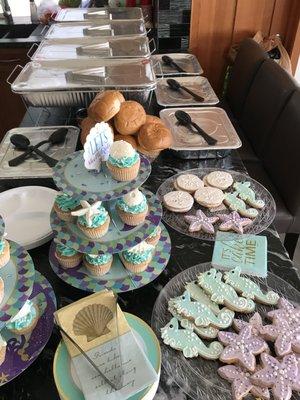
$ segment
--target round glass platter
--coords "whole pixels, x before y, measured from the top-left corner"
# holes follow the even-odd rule
[[[236,171],[228,170],[227,172],[232,175],[234,182],[250,182],[250,187],[255,193],[257,199],[262,199],[265,203],[264,209],[258,210],[258,216],[254,219],[252,224],[244,228],[244,234],[258,234],[267,228],[274,220],[276,213],[276,207],[275,202],[272,196],[266,188],[258,182],[246,174]],[[194,238],[205,240],[214,240],[220,223],[218,222],[214,223],[215,231],[215,235],[208,234],[202,231],[192,232],[189,231],[189,225],[184,218],[185,215],[194,215],[199,208],[209,217],[219,214],[228,214],[232,211],[226,206],[223,210],[211,212],[207,207],[200,206],[195,200],[193,206],[188,212],[182,213],[177,213],[170,211],[164,207],[163,210],[163,220],[171,227],[175,230],[181,233]],[[206,175],[213,171],[217,171],[220,169],[208,168],[203,168],[201,169],[194,169],[185,171],[169,178],[157,189],[157,195],[160,201],[163,201],[163,196],[168,193],[175,190],[174,183],[179,175],[192,174],[197,175],[201,180]],[[233,193],[234,191],[233,187],[229,187],[224,193]]]
[[[218,368],[225,364],[218,361],[212,361],[206,360],[200,357],[192,359],[186,359],[181,352],[177,351],[166,345],[160,338],[162,353],[162,364],[166,371],[182,389],[188,395],[193,399],[202,399],[231,400],[232,396],[230,384],[219,376],[217,372]],[[203,263],[190,268],[176,275],[160,292],[153,309],[151,326],[159,339],[161,336],[161,328],[165,326],[173,316],[168,311],[168,303],[169,299],[180,295],[184,292],[184,285],[188,282],[195,281],[198,275],[210,269],[211,263]],[[281,296],[288,299],[295,304],[300,304],[300,293],[293,287],[277,276],[269,272],[267,279],[251,277],[251,280],[259,284],[262,290],[272,289]],[[263,318],[264,324],[271,322],[264,318],[266,312],[271,311],[274,307],[256,303],[256,311],[260,313]],[[242,314],[236,313],[234,318],[241,318],[247,321],[254,313]]]
[[[123,265],[118,255],[114,255],[113,265],[108,273],[102,276],[97,277],[90,274],[86,268],[81,264],[78,267],[66,269],[61,266],[55,256],[55,241],[50,246],[49,258],[50,264],[54,272],[64,281],[72,286],[85,291],[96,292],[106,289],[112,290],[115,292],[125,292],[139,288],[149,283],[158,277],[166,267],[170,258],[171,244],[169,235],[163,224],[160,224],[162,230],[160,240],[156,246],[154,255],[149,265],[145,271],[138,273],[133,273],[127,270]]]
[[[162,214],[162,209],[161,204],[153,193],[143,190],[147,200],[148,206],[148,213],[143,223],[135,227],[129,226],[123,223],[116,212],[115,206],[116,200],[111,201],[103,204],[109,214],[111,219],[109,229],[106,235],[98,239],[91,239],[86,236],[74,222],[66,222],[61,220],[53,210],[50,217],[50,223],[57,241],[82,253],[95,254],[100,252],[113,254],[127,249],[139,243],[145,239],[153,232],[155,228],[160,222]]]
[[[122,196],[136,188],[141,186],[147,179],[151,172],[151,166],[149,160],[144,156],[140,154],[140,166],[139,173],[136,179],[128,182],[122,182],[113,179],[105,165],[101,166],[103,170],[98,173],[94,171],[88,170],[84,167],[83,151],[78,151],[67,156],[58,162],[53,169],[53,178],[54,182],[59,189],[66,194],[73,197],[77,197],[82,200],[93,201],[101,200],[102,201],[109,201]]]
[[[6,384],[20,374],[34,362],[47,343],[51,335],[54,324],[53,314],[56,310],[56,299],[52,287],[45,277],[36,271],[35,280],[32,292],[29,298],[39,309],[39,319],[34,329],[29,333],[25,335],[18,335],[5,328],[0,333],[7,343],[5,358],[0,367],[0,386]]]

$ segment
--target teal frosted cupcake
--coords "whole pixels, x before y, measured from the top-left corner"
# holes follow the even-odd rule
[[[144,271],[147,267],[151,261],[153,254],[154,250],[154,246],[144,241],[130,249],[123,252],[120,257],[125,267],[130,271],[136,273]]]
[[[54,204],[54,209],[58,216],[61,220],[69,222],[73,220],[73,215],[72,217],[71,212],[77,209],[80,205],[80,201],[77,199],[67,195],[67,194],[62,193],[57,195]]]
[[[158,225],[151,234],[150,234],[146,240],[147,243],[152,245],[155,246],[156,246],[160,239],[161,233],[161,227]]]
[[[73,268],[79,265],[82,259],[82,254],[71,248],[61,244],[57,243],[56,246],[55,255],[60,265],[65,268]]]
[[[38,321],[39,317],[39,311],[37,307],[31,300],[27,300],[21,310],[7,323],[6,328],[12,332],[19,335],[24,335],[32,331],[35,327]]]
[[[136,226],[144,222],[145,219],[148,212],[148,208],[147,201],[145,196],[142,192],[136,189],[127,194],[121,198],[117,200],[116,207],[118,214],[123,222],[128,225],[132,226]]]
[[[100,254],[96,255],[90,254],[85,254],[83,260],[83,262],[85,266],[93,275],[100,276],[106,274],[110,269],[113,261],[113,257],[110,253],[106,253],[104,254]]]
[[[121,140],[113,143],[110,149],[110,154],[106,164],[112,176],[115,180],[122,181],[131,181],[137,177],[140,165],[140,157],[131,144],[125,141]]]

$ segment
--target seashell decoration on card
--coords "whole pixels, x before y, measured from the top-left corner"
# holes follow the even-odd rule
[[[76,336],[82,335],[86,336],[88,342],[89,342],[99,337],[110,333],[110,329],[108,329],[107,325],[113,318],[113,314],[111,310],[107,307],[101,304],[93,304],[85,307],[76,314],[73,323],[73,330]]]

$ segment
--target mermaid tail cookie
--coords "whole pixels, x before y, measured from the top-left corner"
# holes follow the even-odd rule
[[[208,306],[215,314],[217,314],[221,311],[217,303],[213,302],[210,298],[205,292],[197,283],[197,281],[195,281],[193,282],[186,283],[185,288],[190,294],[190,296],[192,299],[197,301]]]
[[[233,320],[234,316],[234,312],[225,308],[223,308],[217,316],[215,315],[209,307],[204,304],[195,301],[191,301],[189,292],[185,291],[183,295],[173,299],[172,303],[176,310],[182,315],[190,319],[194,320],[196,326],[201,326],[206,327],[210,325],[223,329],[225,329],[230,326]]]
[[[185,357],[188,358],[196,357],[200,355],[204,358],[214,360],[218,359],[224,347],[218,342],[213,342],[207,347],[203,342],[192,330],[186,329],[179,329],[179,325],[177,319],[173,317],[167,325],[161,329],[161,336],[164,343],[177,350],[182,351]]]
[[[264,201],[260,199],[256,199],[256,195],[254,191],[252,190],[250,186],[250,182],[235,182],[233,186],[235,190],[239,197],[252,207],[256,208],[261,209],[265,206],[265,202]]]
[[[263,293],[259,286],[251,280],[247,278],[240,276],[242,270],[237,266],[234,270],[229,271],[224,274],[225,282],[230,285],[239,293],[243,296],[249,299],[255,300],[260,303],[264,304],[273,305],[277,304],[279,299],[279,295],[272,291],[268,291],[267,293]]]
[[[233,287],[226,283],[222,282],[222,274],[214,269],[213,268],[208,271],[199,275],[198,280],[199,284],[205,291],[211,295],[211,300],[219,304],[224,304],[234,311],[247,313],[252,312],[255,308],[255,304],[252,299],[247,299],[243,297],[239,297]]]

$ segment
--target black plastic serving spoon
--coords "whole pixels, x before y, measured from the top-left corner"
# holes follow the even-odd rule
[[[166,55],[163,55],[162,58],[163,63],[177,70],[177,71],[182,73],[186,73],[187,72],[183,69],[176,63],[174,61],[172,58]]]
[[[210,145],[215,145],[217,142],[217,140],[213,138],[209,135],[201,128],[194,122],[192,120],[189,114],[181,110],[177,110],[175,113],[175,116],[179,123],[186,126],[190,128],[191,128],[192,125],[197,131],[197,133],[201,135],[206,142]]]
[[[171,79],[167,79],[167,83],[169,87],[173,90],[178,91],[183,90],[191,95],[194,99],[195,100],[199,102],[203,102],[205,99],[201,96],[195,93],[189,89],[179,83],[177,80],[173,79],[169,78]]]

